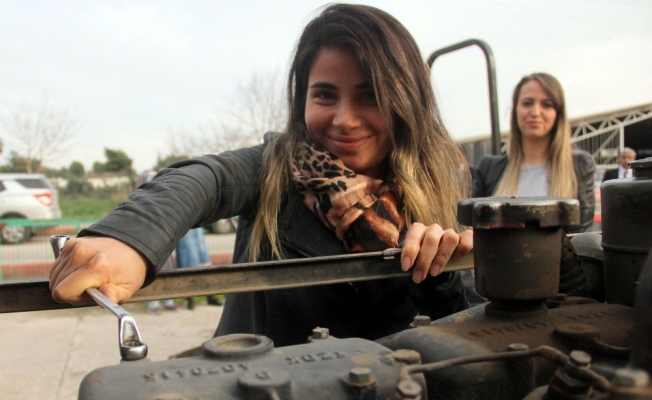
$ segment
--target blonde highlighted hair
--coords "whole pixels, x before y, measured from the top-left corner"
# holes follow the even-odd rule
[[[524,156],[522,133],[518,125],[517,114],[517,107],[522,87],[530,81],[535,80],[541,85],[553,104],[556,112],[556,119],[550,134],[548,157],[546,165],[549,187],[548,196],[571,198],[576,197],[578,184],[573,162],[572,153],[570,124],[567,117],[564,94],[563,90],[558,80],[548,73],[534,73],[521,79],[514,90],[512,98],[512,106],[510,122],[510,129],[508,156],[508,163],[498,188],[495,194],[499,196],[509,196],[516,195],[520,169]]]
[[[442,124],[436,105],[428,69],[413,38],[397,20],[385,12],[369,6],[336,4],[327,7],[306,26],[297,44],[287,86],[290,113],[286,131],[268,146],[264,152],[260,198],[249,244],[249,258],[256,261],[261,255],[261,244],[267,242],[273,257],[282,258],[277,219],[283,203],[291,190],[292,162],[299,146],[308,136],[304,115],[310,70],[320,49],[327,47],[342,47],[352,50],[358,59],[365,76],[373,86],[380,109],[391,137],[393,147],[388,158],[389,166],[404,189],[404,213],[409,224],[417,221],[427,225],[437,223],[446,228],[457,228],[456,213],[457,202],[468,193],[470,179],[463,155]]]

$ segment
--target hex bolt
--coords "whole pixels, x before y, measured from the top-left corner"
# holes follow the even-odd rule
[[[413,381],[402,380],[402,381],[398,383],[397,387],[397,391],[401,399],[419,399],[422,393],[422,387],[417,383]]]
[[[527,344],[519,343],[513,343],[508,345],[507,350],[509,352],[524,351],[529,350],[529,346]]]
[[[566,293],[558,293],[551,299],[554,301],[562,302],[566,300],[568,296],[567,295]]]
[[[649,382],[649,376],[647,372],[643,370],[639,369],[631,368],[621,368],[616,371],[615,377],[612,383],[617,387],[626,388],[638,388],[647,386]]]
[[[330,338],[329,337],[329,328],[324,328],[318,327],[313,329],[312,334],[312,338],[317,340]]]
[[[428,316],[424,315],[417,315],[416,317],[415,315],[413,322],[413,326],[417,327],[422,326],[430,326],[431,320],[432,319]]]
[[[357,367],[350,370],[349,375],[349,380],[353,383],[367,383],[371,378],[371,369],[362,367]]]
[[[577,350],[573,350],[570,354],[568,360],[570,364],[575,367],[584,368],[588,367],[591,362],[591,356],[583,351]]]
[[[413,365],[421,363],[421,355],[417,351],[405,349],[401,349],[393,352],[390,355],[393,359],[399,362],[405,363],[407,365]]]

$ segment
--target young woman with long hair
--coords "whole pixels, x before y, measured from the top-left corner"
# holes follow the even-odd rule
[[[434,319],[465,308],[467,303],[458,273],[441,273],[448,259],[468,253],[472,247],[472,233],[460,230],[455,217],[457,201],[468,191],[467,178],[459,175],[460,151],[441,124],[426,65],[413,38],[395,18],[380,10],[369,6],[337,4],[329,6],[307,25],[298,42],[288,80],[289,119],[285,133],[267,134],[263,145],[175,163],[139,189],[117,209],[70,241],[52,269],[51,286],[55,300],[79,304],[87,301],[82,292],[89,287],[97,287],[114,300],[122,302],[156,276],[158,265],[169,255],[177,241],[189,228],[219,219],[240,215],[233,262],[273,260],[381,250],[401,246],[401,269],[412,270],[412,279],[404,278],[235,294],[228,296],[216,335],[251,332],[271,337],[278,346],[302,343],[316,326],[327,326],[333,336],[376,338],[405,329],[417,313],[427,313]]]
[[[545,196],[571,198],[578,198],[580,205],[581,222],[579,226],[566,228],[566,232],[582,232],[590,230],[593,222],[594,208],[594,198],[593,185],[595,170],[595,164],[591,155],[583,151],[573,149],[570,142],[571,136],[570,126],[567,116],[563,89],[557,79],[546,73],[534,73],[521,79],[514,89],[510,122],[509,149],[507,155],[491,156],[484,157],[477,167],[471,197],[504,196]]]

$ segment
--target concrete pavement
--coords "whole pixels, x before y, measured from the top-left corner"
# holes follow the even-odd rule
[[[96,368],[118,364],[120,360],[118,344],[118,319],[112,314],[98,307],[86,307],[77,309],[0,314],[0,399],[25,400],[76,400],[79,385],[84,376]],[[181,307],[176,311],[164,311],[159,315],[148,314],[144,303],[134,303],[123,306],[134,316],[143,341],[149,348],[148,358],[153,361],[165,360],[170,356],[200,345],[211,338],[221,315],[223,307],[199,304],[191,311]]]

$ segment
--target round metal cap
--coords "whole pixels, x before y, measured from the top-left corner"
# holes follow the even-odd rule
[[[561,227],[569,225],[576,225],[580,224],[579,201],[575,199],[544,197],[493,197],[465,199],[458,202],[458,220],[461,224],[479,229],[510,228],[524,228],[528,226],[545,228],[550,227]]]
[[[272,340],[262,335],[246,334],[232,334],[223,336],[216,337],[206,342],[203,347],[204,351],[204,356],[211,358],[232,358],[243,357],[262,354],[272,350],[274,346]]]

